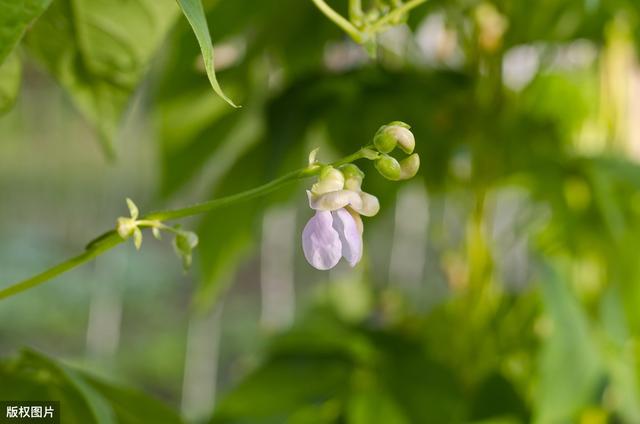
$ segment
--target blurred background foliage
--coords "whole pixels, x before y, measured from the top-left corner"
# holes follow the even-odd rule
[[[216,66],[222,86],[243,109],[235,110],[212,93],[194,35],[172,0],[0,1],[0,111],[6,112],[0,121],[0,280],[8,284],[71,254],[125,212],[123,198],[132,197],[145,211],[246,190],[305,163],[308,152],[319,145],[322,160],[337,158],[366,144],[381,124],[398,119],[411,123],[423,167],[410,183],[390,184],[365,164],[365,189],[381,198],[381,214],[365,223],[366,257],[356,269],[338,268],[326,274],[310,269],[301,255],[299,235],[309,215],[302,184],[186,222],[200,237],[193,270],[184,275],[169,246],[148,240],[140,254],[125,246],[48,285],[4,301],[0,311],[0,399],[61,399],[64,423],[113,422],[314,423],[640,423],[640,265],[637,240],[640,235],[640,5],[634,0],[430,1],[378,38],[377,59],[371,59],[308,1],[257,2],[242,0],[204,2],[216,49]],[[346,15],[346,0],[331,4]]]

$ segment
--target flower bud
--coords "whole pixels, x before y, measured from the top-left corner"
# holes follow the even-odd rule
[[[375,166],[378,171],[381,175],[387,179],[395,181],[400,179],[401,173],[401,169],[400,165],[396,159],[387,155],[383,155],[375,161]]]
[[[188,231],[179,231],[174,239],[173,243],[175,252],[182,260],[185,271],[191,266],[192,260],[192,255],[193,249],[197,246],[199,241],[198,237],[195,233]]]
[[[400,166],[401,170],[400,175],[400,180],[406,180],[414,177],[417,173],[419,169],[420,165],[420,159],[418,154],[415,153],[400,161]]]
[[[117,218],[116,230],[122,239],[126,239],[132,235],[137,228],[137,224],[135,220],[131,218],[123,217]]]
[[[390,133],[388,126],[382,126],[376,133],[373,141],[374,145],[379,152],[384,153],[388,153],[395,149],[397,141],[393,134]]]
[[[413,134],[409,129],[410,127],[404,123],[399,121],[395,121],[380,128],[374,137],[374,145],[381,153],[389,153],[397,146],[407,154],[411,154],[415,147],[415,139]]]
[[[343,174],[345,178],[345,182],[344,185],[346,189],[356,191],[360,191],[363,179],[365,175],[356,165],[352,164],[347,164],[340,167],[340,170]]]
[[[313,194],[317,195],[339,190],[343,189],[345,181],[345,177],[342,172],[330,166],[327,166],[322,169],[318,178],[318,182],[313,185],[311,190]]]
[[[316,148],[310,152],[308,159],[308,165],[310,166],[314,165],[317,161],[316,157],[320,149],[321,148]]]

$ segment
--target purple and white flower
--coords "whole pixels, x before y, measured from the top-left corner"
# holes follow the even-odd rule
[[[360,187],[364,174],[354,165],[347,165],[338,170],[331,167],[326,167],[321,174],[319,180],[307,193],[310,207],[316,211],[315,215],[310,219],[303,230],[302,239],[305,257],[312,266],[320,270],[327,270],[335,267],[342,257],[353,267],[361,260],[363,249],[362,235],[363,229],[361,215],[368,216],[375,216],[379,210],[379,203],[376,197],[362,191]]]

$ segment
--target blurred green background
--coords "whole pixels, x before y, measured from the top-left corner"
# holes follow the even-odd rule
[[[61,399],[63,423],[154,422],[271,423],[640,423],[640,63],[640,6],[635,0],[430,1],[411,12],[408,21],[379,35],[375,60],[323,16],[310,1],[204,1],[215,47],[218,76],[226,92],[244,107],[234,110],[212,93],[194,35],[172,0],[25,0],[46,9],[0,67],[0,243],[1,288],[78,253],[87,242],[127,214],[124,198],[133,198],[143,212],[247,190],[306,164],[307,152],[319,146],[321,160],[337,159],[368,143],[379,126],[396,119],[411,123],[423,165],[416,179],[401,183],[386,182],[367,162],[364,189],[380,197],[381,213],[365,222],[365,258],[354,270],[343,264],[328,273],[312,270],[302,255],[300,232],[312,213],[305,200],[310,181],[182,223],[201,237],[192,269],[185,274],[168,241],[155,241],[147,233],[140,253],[128,243],[51,282],[0,303],[0,400]],[[330,3],[346,16],[347,1]],[[0,0],[0,21],[11,4]]]

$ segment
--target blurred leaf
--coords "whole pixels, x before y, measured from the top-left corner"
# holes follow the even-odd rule
[[[381,384],[403,411],[410,422],[446,422],[450,423],[461,422],[468,412],[461,386],[452,370],[430,358],[418,341],[404,336],[400,333],[382,332],[372,334],[374,340],[384,357],[376,368],[380,376]]]
[[[82,373],[83,378],[101,395],[108,400],[116,416],[118,423],[129,423],[134,424],[146,422],[161,423],[182,423],[183,421],[175,411],[159,401],[133,389],[121,387],[109,384],[85,373]]]
[[[110,155],[114,154],[112,143],[129,100],[145,72],[149,61],[157,50],[178,13],[169,0],[131,0],[115,2],[108,0],[57,0],[47,11],[28,35],[26,39],[30,51],[69,93],[80,111],[97,130],[105,152]]]
[[[216,37],[225,41],[227,51],[232,51],[238,58],[224,69],[225,90],[244,104],[243,110],[237,113],[209,94],[209,84],[198,64],[201,53],[196,43],[192,42],[193,32],[184,19],[178,23],[168,44],[168,52],[157,94],[158,120],[161,142],[162,172],[162,195],[171,195],[194,179],[200,185],[210,183],[201,181],[201,174],[213,169],[216,177],[222,177],[238,157],[237,145],[241,153],[262,134],[264,123],[269,113],[266,101],[280,90],[280,85],[310,70],[323,66],[323,49],[329,37],[342,37],[339,30],[325,19],[317,19],[317,11],[306,3],[295,0],[282,0],[275,9],[269,2],[255,2],[248,0],[222,0],[211,3],[207,9],[207,19],[211,27],[215,28]],[[263,140],[268,143],[282,137],[274,130]],[[295,108],[282,102],[282,113],[295,113]],[[284,122],[277,129],[288,129]],[[287,10],[288,14],[281,14],[280,10]]]
[[[0,116],[10,110],[14,103],[18,94],[20,88],[22,68],[20,60],[15,52],[9,56],[4,63],[0,64]]]
[[[82,396],[97,422],[102,423],[116,423],[115,417],[110,405],[81,377],[74,371],[63,364],[59,364],[42,355],[29,351],[24,354],[35,365],[57,371],[66,381],[74,389]]]
[[[350,362],[339,356],[311,356],[283,355],[271,359],[252,373],[221,401],[215,412],[212,423],[264,423],[287,422],[287,418],[305,405],[316,405],[344,396],[348,386],[348,379],[351,366]]]
[[[205,215],[198,230],[201,243],[200,251],[202,256],[202,275],[195,301],[202,308],[206,308],[214,303],[225,288],[225,283],[230,283],[240,260],[248,254],[258,238],[259,218],[266,204],[278,198],[267,199],[263,198],[252,199],[226,206]],[[262,143],[251,147],[248,153],[240,157],[232,168],[216,186],[213,197],[220,197],[250,189],[266,183],[273,178],[274,162],[268,163],[268,146]]]
[[[628,327],[619,293],[613,286],[600,299],[600,307],[601,321],[605,331],[603,335],[605,339],[604,348],[605,364],[611,380],[609,391],[617,400],[616,409],[626,422],[635,422],[640,421],[640,382],[637,363],[627,346],[630,336]]]
[[[114,386],[30,350],[24,350],[20,357],[0,362],[0,399],[15,400],[56,400],[61,402],[61,422],[71,424],[110,423],[137,424],[153,418],[154,423],[180,423],[181,419],[171,410],[162,404],[135,391]]]
[[[545,341],[540,360],[540,380],[538,389],[537,414],[536,421],[541,422],[569,422],[574,420],[580,410],[595,401],[598,387],[603,377],[601,359],[590,333],[588,320],[566,283],[561,277],[558,270],[548,269],[541,282],[541,286],[545,309],[548,315],[551,333]]]
[[[192,27],[201,49],[205,67],[211,85],[216,94],[217,94],[233,107],[237,107],[230,98],[225,95],[220,86],[217,80],[214,65],[214,52],[208,25],[202,5],[201,0],[177,0],[182,11]]]
[[[514,422],[525,423],[530,422],[530,414],[525,402],[515,388],[506,378],[499,374],[493,374],[483,381],[476,390],[477,395],[475,397],[472,404],[472,417],[473,421],[486,422],[482,420],[489,420],[496,417],[504,417],[505,421],[510,419]]]
[[[352,424],[368,424],[378,422],[388,424],[409,424],[410,422],[404,415],[402,411],[388,394],[378,388],[371,387],[366,389],[359,389],[354,391],[350,398],[347,413],[347,423]]]
[[[24,34],[28,26],[44,12],[51,2],[51,0],[0,0],[0,66],[5,60],[18,43]]]

